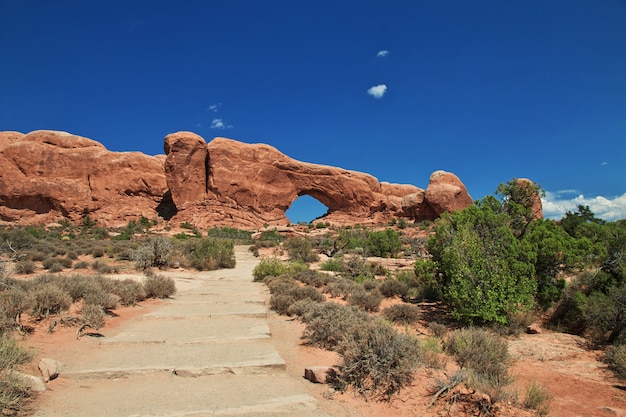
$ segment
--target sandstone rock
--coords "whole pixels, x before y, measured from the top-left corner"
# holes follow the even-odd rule
[[[79,222],[88,214],[95,220],[112,225],[141,217],[156,218],[158,205],[167,189],[163,167],[164,158],[148,156],[137,152],[110,152],[96,141],[67,133],[51,131],[36,131],[22,136],[9,132],[0,137],[0,220],[15,222],[19,224],[45,224],[65,218]]]
[[[430,182],[425,193],[425,199],[434,212],[438,216],[444,212],[459,211],[469,206],[474,203],[465,186],[456,175],[442,170],[431,173]]]
[[[39,362],[38,367],[42,375],[44,382],[48,382],[58,377],[64,365],[60,362],[50,358],[42,358]]]
[[[304,378],[314,383],[318,383],[325,384],[329,378],[333,378],[336,377],[337,373],[336,369],[332,367],[326,366],[313,366],[305,368]]]
[[[541,334],[542,332],[542,330],[538,323],[534,323],[532,324],[527,326],[526,331],[527,334]]]
[[[167,183],[172,193],[172,199],[178,208],[183,208],[187,205],[205,200],[207,193],[207,174],[208,154],[207,145],[203,138],[191,132],[179,132],[165,136],[164,148],[167,158],[165,164],[165,172]]]
[[[94,140],[63,132],[41,130],[24,134],[17,132],[0,132],[0,221],[16,224],[50,224],[65,218],[79,224],[87,214],[102,226],[122,226],[142,216],[153,219],[159,216],[176,224],[187,221],[199,227],[227,226],[255,230],[265,224],[274,226],[287,224],[286,211],[299,196],[308,195],[318,200],[329,209],[323,220],[332,224],[356,224],[371,225],[385,223],[396,217],[407,217],[415,220],[436,219],[443,211],[459,210],[473,203],[463,183],[453,174],[438,170],[432,174],[428,188],[424,190],[409,184],[380,183],[371,175],[335,167],[297,161],[264,144],[248,144],[225,138],[216,138],[207,144],[203,138],[191,132],[179,132],[167,135],[163,144],[167,156],[150,156],[135,152],[111,152]]]

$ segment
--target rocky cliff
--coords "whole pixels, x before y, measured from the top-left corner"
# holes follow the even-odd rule
[[[171,219],[176,224],[187,221],[201,227],[220,225],[254,229],[264,224],[276,225],[289,223],[284,213],[300,195],[312,196],[328,207],[327,221],[344,224],[388,222],[392,217],[404,217],[417,220],[437,218],[443,211],[460,210],[473,202],[462,182],[453,174],[441,170],[433,173],[425,190],[412,185],[381,183],[372,175],[328,166],[297,161],[264,144],[248,144],[224,138],[216,138],[207,144],[203,138],[191,132],[179,132],[168,135],[164,141],[165,156],[150,156],[135,152],[110,152],[96,141],[63,132],[49,131],[36,131],[25,135],[17,132],[0,132],[0,221],[20,224],[49,223],[65,218],[78,223],[86,214],[103,225],[118,226],[140,217]]]

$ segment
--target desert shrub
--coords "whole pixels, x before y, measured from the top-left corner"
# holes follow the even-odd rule
[[[454,331],[450,333],[445,343],[445,348],[448,353],[454,356],[455,360],[462,369],[471,370],[482,379],[493,381],[502,381],[506,380],[511,359],[508,350],[508,342],[503,338],[486,330],[478,328],[467,328]]]
[[[103,249],[98,247],[93,250],[92,255],[95,258],[99,258],[104,256],[104,251]]]
[[[368,279],[374,279],[374,271],[372,265],[368,262],[367,258],[361,255],[353,255],[346,258],[344,271],[340,274],[345,277],[352,279],[356,281],[364,281]]]
[[[47,317],[51,314],[57,314],[64,310],[68,309],[71,304],[72,300],[69,294],[62,289],[59,285],[52,283],[43,283],[35,286],[30,293],[32,315],[37,318]]]
[[[81,321],[85,324],[87,324],[96,330],[104,326],[105,322],[105,312],[103,306],[95,304],[87,304],[82,308],[81,315]]]
[[[97,260],[93,262],[92,261],[91,267],[92,269],[100,274],[109,274],[113,272],[114,268],[112,267],[106,262],[102,260]]]
[[[370,396],[383,400],[388,400],[405,386],[411,383],[413,379],[413,373],[420,361],[421,351],[418,341],[409,335],[398,333],[390,326],[377,319],[370,319],[358,326],[352,328],[350,332],[338,345],[337,350],[343,357],[344,362],[336,384],[339,389],[350,387],[361,395]]]
[[[353,291],[348,298],[348,303],[351,305],[356,306],[366,311],[371,312],[379,311],[378,310],[382,301],[383,297],[377,289],[372,291],[368,291],[362,287],[356,287],[354,291]]]
[[[318,271],[307,269],[308,270],[295,274],[294,277],[295,279],[308,285],[311,285],[317,288],[321,288],[334,280],[334,278],[327,274]]]
[[[89,262],[85,261],[78,261],[80,262],[76,262],[73,266],[73,269],[86,269],[90,267],[90,266]]]
[[[83,296],[83,299],[86,305],[94,305],[99,306],[107,310],[112,310],[116,308],[118,301],[118,297],[114,295],[109,293],[100,287],[95,288],[95,285],[91,290],[86,292]]]
[[[208,230],[207,236],[213,238],[228,239],[238,241],[244,244],[250,244],[252,241],[251,232],[239,229],[227,227],[215,227]]]
[[[36,265],[35,264],[32,260],[21,260],[15,263],[15,273],[20,274],[30,274],[34,273]]]
[[[310,313],[315,307],[318,302],[312,300],[307,298],[307,299],[298,300],[290,305],[287,310],[287,316],[296,316],[300,317]]]
[[[345,271],[345,263],[342,257],[334,257],[328,259],[321,264],[320,267],[321,270],[326,271],[341,272]]]
[[[167,298],[175,294],[176,290],[175,282],[172,278],[166,277],[162,275],[156,274],[149,274],[144,278],[143,283],[145,294],[147,298]]]
[[[386,279],[380,284],[378,288],[381,293],[384,297],[391,298],[395,296],[402,296],[406,295],[408,289],[408,285],[400,280],[394,279]]]
[[[26,290],[20,286],[12,283],[8,280],[4,282],[0,281],[0,335],[5,333],[15,328],[16,325],[20,325],[20,316],[30,308],[30,299]]]
[[[443,369],[447,362],[447,356],[443,354],[443,350],[441,344],[441,339],[437,337],[428,337],[423,341],[422,346],[422,361],[426,367],[433,369]]]
[[[317,302],[321,302],[325,301],[325,296],[312,287],[301,287],[297,285],[293,285],[289,286],[288,284],[280,287],[276,287],[270,299],[270,307],[279,314],[288,314],[290,308],[295,302],[307,299]]]
[[[606,357],[605,359],[611,369],[615,372],[618,377],[622,379],[626,379],[626,345],[613,345],[608,348],[606,352]]]
[[[525,406],[530,409],[536,410],[538,415],[542,417],[549,415],[549,408],[550,395],[548,391],[545,387],[541,385],[536,382],[532,382],[527,391],[524,403]]]
[[[257,264],[253,270],[254,281],[262,281],[265,277],[272,276],[280,276],[286,272],[286,267],[279,259],[275,258],[264,258]]]
[[[55,258],[47,257],[49,258],[45,258],[42,262],[42,266],[43,268],[48,270],[52,268],[54,264],[58,264],[58,260],[59,259]]]
[[[420,317],[420,312],[419,307],[409,304],[402,303],[404,304],[396,304],[385,308],[382,312],[383,317],[394,323],[406,324],[404,325],[412,324],[418,321]]]
[[[137,268],[144,270],[151,267],[165,268],[171,266],[174,249],[173,245],[170,239],[164,236],[156,236],[145,241],[142,246],[141,246],[134,251],[132,256]]]
[[[383,231],[373,231],[368,234],[366,243],[368,252],[371,256],[385,257],[396,257],[398,253],[402,249],[402,245],[399,233],[390,228]]]
[[[352,294],[359,285],[353,281],[346,279],[341,278],[327,284],[324,288],[324,292],[328,294],[334,298],[341,297],[345,300],[349,299],[350,294]]]
[[[33,357],[33,353],[21,347],[13,337],[7,334],[4,334],[0,336],[0,409],[3,415],[16,415],[23,410],[32,396],[32,393],[26,382],[13,372],[14,368],[22,364],[29,362]]]
[[[122,280],[116,281],[112,289],[112,293],[119,297],[119,301],[122,305],[127,306],[135,305],[146,298],[146,295],[144,287],[141,283],[129,278]]]
[[[431,322],[428,327],[432,334],[437,337],[441,339],[442,339],[447,335],[448,331],[447,327],[443,324],[435,321],[436,322]]]
[[[234,255],[234,246],[232,241],[228,240],[220,240],[212,238],[201,238],[199,239],[193,239],[189,240],[185,247],[185,255],[190,265],[197,270],[213,270],[221,268],[234,268],[236,263]]]
[[[71,260],[75,260],[78,259],[78,256],[76,252],[72,251],[68,251],[66,257]]]
[[[306,238],[302,237],[295,237],[289,239],[285,244],[285,246],[289,255],[290,259],[294,261],[298,260],[307,263],[316,262],[319,258],[318,254],[314,252],[311,241]]]
[[[307,324],[303,333],[303,337],[309,345],[329,350],[335,350],[339,343],[356,328],[362,325],[365,321],[369,319],[369,315],[355,307],[349,306],[345,306],[334,303],[321,303],[311,310],[302,316],[302,320]]]

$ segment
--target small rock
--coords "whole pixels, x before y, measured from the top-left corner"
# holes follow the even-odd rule
[[[330,400],[334,400],[335,398],[336,390],[332,388],[329,388],[322,394],[325,399]]]
[[[48,382],[58,377],[60,372],[62,371],[63,365],[62,363],[53,359],[49,358],[42,358],[38,365],[40,371],[43,377],[44,382]]]
[[[313,366],[305,368],[304,377],[308,380],[314,383],[327,383],[328,378],[332,378],[336,376],[336,371],[333,367],[325,366]]]
[[[534,323],[528,326],[527,325],[526,332],[528,334],[538,334],[542,333],[542,329],[541,328],[537,323]]]

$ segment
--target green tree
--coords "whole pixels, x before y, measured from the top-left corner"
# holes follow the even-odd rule
[[[372,256],[387,257],[395,257],[402,248],[402,245],[399,233],[392,229],[387,229],[383,231],[374,231],[369,233],[367,239],[367,245],[368,251]]]
[[[507,213],[499,209],[497,202],[492,196],[487,198],[461,211],[442,216],[435,224],[433,237],[428,241],[427,246],[443,276],[439,283],[439,290],[443,295],[444,300],[450,304],[452,315],[456,318],[468,323],[481,322],[491,322],[506,323],[508,316],[520,310],[528,309],[533,306],[533,298],[537,288],[534,269],[535,255],[529,243],[517,239],[510,226],[511,218]]]
[[[526,180],[513,178],[511,181],[499,185],[496,191],[496,195],[502,198],[501,209],[510,216],[510,224],[516,236],[520,236],[524,234],[528,225],[539,215],[536,211],[537,207],[537,200],[545,195],[543,189],[536,183]]]

